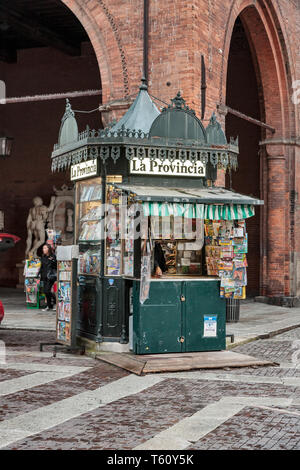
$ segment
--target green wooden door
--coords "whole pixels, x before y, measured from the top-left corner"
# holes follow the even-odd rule
[[[182,344],[180,341],[182,330],[182,308],[181,295],[182,283],[169,281],[155,281],[151,283],[149,299],[142,304],[139,301],[139,292],[140,282],[134,282],[134,293],[133,346],[134,352],[138,354],[150,354],[174,352],[182,352]]]
[[[183,333],[184,339],[183,346],[183,350],[187,352],[198,351],[210,351],[226,349],[226,304],[225,300],[220,298],[219,293],[220,284],[219,281],[190,281],[183,283],[183,293],[185,300],[182,304],[183,314]]]

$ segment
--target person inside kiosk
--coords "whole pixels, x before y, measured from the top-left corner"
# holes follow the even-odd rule
[[[162,275],[166,270],[166,263],[164,254],[163,250],[159,241],[155,241],[154,252],[154,273],[155,277],[161,277]]]
[[[177,217],[173,216],[149,216],[150,235],[153,241],[152,260],[152,277],[157,278],[165,278],[171,276],[177,277],[188,276],[201,276],[203,272],[202,263],[202,252],[204,240],[204,227],[203,220],[194,218],[192,219],[185,218],[181,216]]]

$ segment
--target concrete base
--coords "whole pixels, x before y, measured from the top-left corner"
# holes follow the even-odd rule
[[[276,296],[272,297],[262,296],[258,296],[254,298],[255,302],[259,302],[271,305],[273,305],[290,308],[296,308],[300,307],[300,298],[295,296]]]
[[[80,346],[84,346],[87,353],[91,353],[95,354],[103,352],[110,352],[121,353],[130,352],[129,345],[129,343],[125,344],[122,344],[118,342],[103,342],[99,343],[83,337],[77,337],[77,344]]]
[[[118,354],[114,353],[108,354],[98,354],[95,358],[101,361],[109,363],[126,370],[137,375],[143,375],[149,373],[168,372],[172,372],[203,369],[221,369],[227,367],[273,366],[280,364],[264,360],[258,359],[250,356],[229,351],[206,351],[202,352],[172,353],[137,355],[132,353],[128,354]]]

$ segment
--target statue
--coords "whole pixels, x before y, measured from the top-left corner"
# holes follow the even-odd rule
[[[49,207],[47,207],[43,204],[43,200],[38,196],[33,199],[34,207],[29,210],[29,214],[27,220],[27,237],[25,257],[27,259],[30,257],[36,257],[38,248],[45,243],[45,229],[46,223],[50,213],[54,210],[55,203],[56,197],[52,196]]]
[[[73,244],[74,224],[74,187],[69,188],[67,185],[63,185],[60,189],[53,187],[53,190],[56,197],[54,208],[53,212],[50,214],[48,222],[48,228],[52,228],[53,230],[61,232],[61,241],[62,245],[68,245]]]
[[[66,232],[70,232],[73,233],[73,215],[74,211],[72,209],[68,208],[66,211],[67,215],[67,221]]]

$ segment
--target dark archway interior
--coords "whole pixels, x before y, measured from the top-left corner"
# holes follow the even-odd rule
[[[0,0],[0,80],[5,81],[7,98],[95,89],[100,91],[101,83],[98,62],[88,36],[78,18],[59,0]],[[53,146],[57,141],[61,121],[65,108],[65,99],[0,105],[0,134],[4,133],[14,138],[13,148],[11,157],[0,160],[0,208],[4,213],[4,231],[21,237],[21,241],[14,247],[0,254],[0,286],[15,287],[18,283],[18,271],[15,264],[23,262],[24,257],[27,232],[26,221],[34,196],[40,196],[48,207],[54,186],[59,189],[65,184],[70,186],[69,171],[52,174],[50,158]],[[101,101],[101,95],[71,98],[71,104],[74,110],[92,110],[97,108]],[[87,124],[96,129],[102,127],[100,112],[96,112],[89,114],[76,114],[79,130],[83,130]]]
[[[259,92],[259,86],[251,52],[244,27],[240,18],[237,18],[233,32],[228,61],[227,90],[226,105],[256,119],[261,120]],[[260,170],[259,143],[262,137],[261,127],[228,113],[226,117],[226,133],[228,138],[232,136],[239,136],[239,167],[237,172],[232,172],[231,179],[227,174],[226,181],[226,186],[242,193],[260,197]],[[248,260],[249,266],[247,272],[248,276],[247,297],[259,295],[260,267],[260,210],[256,205],[256,216],[247,220],[248,241],[249,245]]]

